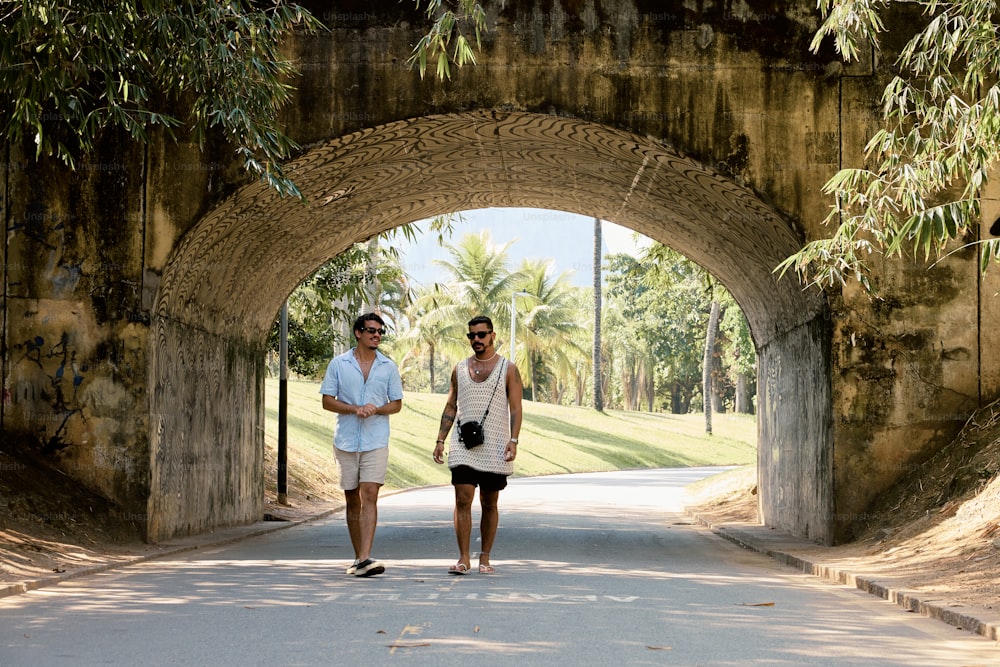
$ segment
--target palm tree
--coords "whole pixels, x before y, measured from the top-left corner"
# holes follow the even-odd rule
[[[644,335],[637,335],[637,329],[650,329],[653,325],[647,320],[637,320],[635,314],[623,312],[617,299],[612,299],[605,314],[608,334],[604,339],[603,360],[606,375],[618,378],[620,390],[614,391],[614,399],[609,391],[605,397],[608,403],[617,406],[620,397],[620,407],[625,410],[639,410],[644,400],[651,412],[654,399],[652,391],[656,366],[656,354],[649,341]]]
[[[712,407],[713,403],[712,376],[714,352],[720,309],[720,302],[714,297],[711,302],[711,307],[706,336],[703,367],[703,398],[705,417],[706,433],[712,434]]]
[[[411,231],[405,226],[377,238],[387,243],[384,248],[374,241],[355,244],[323,265],[297,287],[287,299],[289,310],[289,362],[296,373],[313,376],[324,367],[330,355],[347,349],[353,342],[351,327],[354,318],[362,312],[377,311],[384,317],[389,325],[393,325],[407,306],[412,295],[406,276],[399,264],[398,255],[388,242],[396,233],[408,235]],[[270,335],[269,347],[276,352],[279,345],[280,332],[277,320]]]
[[[426,316],[439,320],[443,330],[454,346],[460,347],[463,355],[469,350],[464,337],[467,321],[472,317],[483,314],[490,316],[499,335],[510,327],[510,297],[520,276],[508,269],[507,250],[513,241],[500,246],[494,244],[489,230],[484,230],[478,234],[465,234],[457,244],[443,244],[451,256],[451,260],[436,260],[451,276],[445,284],[435,284],[426,296],[428,309]]]
[[[429,301],[425,298],[426,293],[418,294],[405,317],[410,326],[402,331],[399,337],[392,341],[390,349],[399,360],[399,368],[404,380],[418,367],[414,365],[423,360],[426,354],[429,383],[428,387],[431,392],[437,391],[436,368],[440,359],[439,354],[442,345],[442,341],[446,340],[446,327],[440,319],[429,316],[428,305]]]
[[[551,260],[524,260],[518,270],[518,290],[531,295],[518,302],[527,307],[527,313],[518,312],[519,331],[525,331],[519,338],[525,344],[521,348],[523,356],[521,367],[528,367],[532,400],[539,400],[544,376],[550,380],[550,399],[558,394],[559,381],[568,381],[575,373],[575,361],[587,354],[576,342],[573,335],[584,315],[580,310],[581,290],[571,285],[568,271],[557,276],[553,274]]]
[[[601,355],[602,345],[601,340],[602,294],[601,290],[602,284],[602,221],[598,218],[594,218],[593,280],[593,290],[594,308],[592,362],[593,368],[593,389],[594,409],[602,412],[604,408],[604,401],[601,383],[602,378]]]

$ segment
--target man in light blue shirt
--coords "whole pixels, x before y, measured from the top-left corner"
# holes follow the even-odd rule
[[[372,558],[371,553],[377,521],[377,505],[379,490],[385,481],[388,457],[389,431],[389,415],[401,411],[403,394],[400,374],[396,364],[377,349],[385,330],[382,318],[377,313],[368,313],[357,318],[352,329],[358,345],[348,351],[332,359],[327,368],[321,388],[323,408],[337,414],[337,425],[334,437],[334,449],[340,472],[341,486],[345,493],[347,525],[356,560],[347,570],[348,574],[365,577],[384,573],[384,564]]]

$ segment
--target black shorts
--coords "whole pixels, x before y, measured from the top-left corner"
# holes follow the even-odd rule
[[[459,465],[451,469],[453,485],[463,484],[475,486],[479,486],[482,490],[493,491],[500,491],[507,487],[507,475],[497,473],[481,471],[466,465]]]

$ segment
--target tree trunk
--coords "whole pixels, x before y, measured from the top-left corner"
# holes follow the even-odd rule
[[[726,390],[726,386],[728,379],[724,371],[721,355],[717,344],[713,351],[713,387],[714,411],[718,414],[726,413],[726,405],[725,400]]]
[[[429,367],[430,389],[431,394],[435,392],[435,353],[434,344],[429,344]]]
[[[655,390],[655,383],[654,378],[651,373],[647,379],[647,400],[648,410],[651,414],[654,410],[654,404],[655,398],[654,394]]]
[[[735,412],[739,414],[753,414],[753,407],[749,397],[749,380],[745,374],[739,373],[736,380],[735,397]]]
[[[620,375],[622,384],[624,409],[627,411],[635,411],[638,399],[636,392],[637,384],[635,373],[630,369],[622,368]]]
[[[723,394],[718,389],[718,384],[713,380],[713,412],[717,414],[721,414],[726,412],[726,406]]]
[[[593,370],[593,390],[594,408],[598,411],[604,411],[604,401],[602,387],[601,349],[602,291],[602,221],[595,217],[594,224],[593,277],[594,307],[594,327],[592,360]]]
[[[531,388],[531,393],[530,400],[535,401],[539,400],[536,394],[537,384],[537,380],[536,365],[533,353],[529,350],[527,355],[529,366],[529,376]]]
[[[363,312],[379,312],[381,304],[381,286],[379,281],[377,268],[379,259],[379,252],[378,236],[373,236],[368,243],[368,261],[366,285],[368,294],[372,300],[368,303]]]
[[[726,380],[725,375],[720,371],[721,359],[718,355],[714,355],[713,364],[712,386],[713,406],[714,413],[721,414],[726,412],[725,397],[725,390],[724,381]]]
[[[350,349],[355,345],[356,341],[353,335],[353,322],[350,318],[336,319],[335,320],[331,312],[330,318],[330,323],[332,330],[341,332],[342,343],[334,348],[334,356],[338,355]],[[330,306],[331,311],[339,309],[346,312],[350,305],[348,299],[344,297],[339,297],[332,302]]]
[[[721,304],[717,301],[712,301],[704,352],[703,363],[703,399],[705,418],[706,433],[712,434],[712,406],[713,402],[712,377],[715,341]]]
[[[674,381],[671,387],[671,414],[681,414],[681,403],[682,401],[679,382]]]

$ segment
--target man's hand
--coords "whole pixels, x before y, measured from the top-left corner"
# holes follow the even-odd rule
[[[436,463],[440,464],[444,463],[444,457],[443,459],[444,449],[444,441],[438,441],[433,451],[433,459]]]
[[[365,405],[357,407],[356,414],[359,418],[367,418],[372,416],[376,414],[377,408],[374,404],[369,403]]]
[[[509,441],[505,449],[504,454],[504,460],[509,462],[515,460],[517,453],[517,444],[512,441]]]

